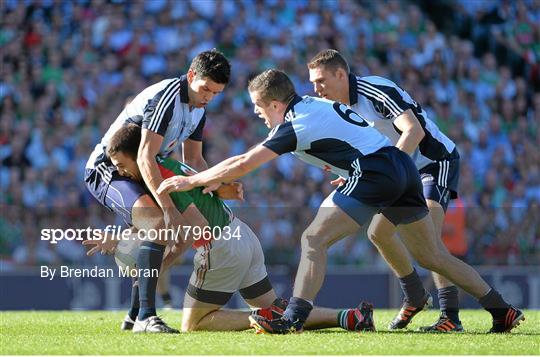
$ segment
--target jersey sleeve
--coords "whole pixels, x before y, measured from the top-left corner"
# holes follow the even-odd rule
[[[402,95],[403,90],[396,86],[383,85],[370,83],[364,80],[358,80],[358,85],[362,95],[366,96],[372,104],[376,112],[380,113],[382,115],[387,119],[393,120],[411,107],[409,105],[404,99]]]
[[[279,125],[270,132],[267,138],[263,141],[262,145],[267,148],[279,155],[286,153],[295,151],[297,148],[297,136],[293,126],[291,122],[286,122]]]
[[[206,117],[206,112],[201,119],[198,125],[195,130],[189,137],[189,139],[198,141],[202,141],[203,134],[203,130],[205,125]]]
[[[179,81],[174,81],[161,91],[149,101],[144,110],[142,124],[142,128],[149,130],[162,136],[164,136],[173,115],[174,105],[175,101],[174,99],[178,92]]]

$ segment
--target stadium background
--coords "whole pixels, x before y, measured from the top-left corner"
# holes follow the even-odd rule
[[[444,234],[453,252],[471,264],[484,266],[481,271],[518,306],[540,308],[540,282],[537,272],[540,261],[540,155],[538,150],[540,113],[540,1],[326,1],[278,0],[256,1],[34,1],[0,0],[0,191],[0,280],[0,309],[116,307],[127,302],[127,282],[76,279],[49,282],[39,277],[39,265],[113,265],[111,257],[86,257],[81,243],[65,241],[55,246],[39,240],[41,228],[99,228],[121,222],[95,202],[83,185],[83,168],[93,148],[129,98],[151,83],[186,72],[192,58],[200,51],[217,47],[230,58],[233,68],[232,82],[209,106],[205,134],[205,157],[210,165],[245,150],[266,136],[267,129],[253,114],[246,87],[248,77],[272,66],[288,71],[300,94],[313,94],[305,63],[322,48],[336,48],[346,55],[357,75],[375,74],[388,77],[407,90],[446,134],[457,143],[462,159],[460,199],[451,206]],[[331,191],[330,176],[287,155],[242,180],[245,186],[246,202],[234,209],[259,234],[278,292],[287,293],[299,257],[298,239],[324,197]],[[337,298],[335,292],[349,287],[355,300],[366,295],[384,308],[400,301],[394,279],[362,232],[334,246],[329,256],[330,274],[318,302],[340,306],[350,302]],[[189,255],[173,277],[175,297],[180,298],[190,263]],[[464,305],[478,307],[468,299]]]

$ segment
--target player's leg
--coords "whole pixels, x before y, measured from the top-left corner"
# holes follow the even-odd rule
[[[94,169],[87,169],[85,173],[85,182],[87,187],[92,194],[100,203],[120,216],[129,225],[141,230],[159,229],[164,226],[161,212],[144,187],[137,182],[119,175],[113,164],[101,163]],[[142,325],[135,324],[133,331],[164,332],[175,332],[159,319],[154,318],[148,321],[150,316],[156,317],[155,306],[155,298],[157,279],[153,273],[151,278],[141,276],[138,282],[139,297],[140,305],[137,320],[148,320]],[[137,269],[144,271],[160,271],[164,247],[163,243],[157,242],[142,242],[137,261]]]
[[[319,209],[314,219],[302,234],[301,241],[301,258],[294,285],[293,296],[310,301],[314,299],[321,287],[326,273],[327,255],[327,249],[336,242],[345,237],[359,230],[361,226],[333,201],[338,195],[341,200],[347,200],[340,192],[335,192],[327,197]]]
[[[406,327],[417,313],[431,306],[432,299],[429,293],[425,289],[419,276],[413,267],[409,258],[409,254],[406,248],[396,234],[396,226],[390,222],[383,214],[377,214],[373,218],[368,228],[368,236],[370,240],[377,248],[398,279],[404,296],[404,300],[399,313],[392,321],[389,326],[390,329],[401,329]]]
[[[432,219],[429,215],[415,220],[410,217],[400,217],[401,213],[406,213],[413,207],[419,206],[423,198],[421,183],[418,173],[408,157],[402,161],[404,174],[408,179],[408,185],[407,189],[397,202],[395,206],[382,212],[394,223],[399,224],[398,231],[409,251],[418,262],[427,269],[439,273],[478,299],[480,304],[493,315],[493,332],[509,331],[524,318],[522,312],[510,306],[497,291],[489,286],[471,266],[451,255],[436,234]]]
[[[450,254],[439,239],[434,239],[435,235],[432,221],[428,216],[419,221],[398,227],[408,249],[417,261],[425,268],[436,272],[445,277],[476,298],[479,302],[493,317],[493,326],[491,332],[506,332],[517,326],[524,317],[522,312],[508,304],[498,292],[484,281],[475,269]]]
[[[182,332],[197,331],[201,330],[208,331],[235,331],[244,330],[249,328],[249,322],[248,318],[250,313],[246,312],[230,310],[225,310],[221,309],[223,305],[219,304],[214,304],[200,301],[194,298],[187,292],[184,299],[184,304],[182,320]]]
[[[436,162],[428,165],[420,170],[424,196],[426,200],[434,226],[437,239],[442,239],[442,231],[445,215],[450,199],[457,198],[457,193],[459,177],[459,157],[454,159]],[[439,319],[433,324],[429,326],[422,327],[421,330],[428,331],[464,331],[459,318],[459,295],[457,287],[447,279],[437,273],[433,272],[432,275],[438,294],[439,304],[441,312]]]
[[[139,292],[140,308],[136,323],[134,327],[134,332],[178,332],[168,327],[162,320],[157,317],[156,306],[156,296],[157,284],[161,270],[161,266],[167,241],[157,239],[155,240],[147,240],[141,243],[137,259],[137,269],[142,272],[158,271],[158,274],[148,274],[139,276]],[[143,230],[146,232],[158,232],[165,227],[162,212],[150,196],[147,194],[142,196],[134,203],[132,212],[133,224],[138,230]]]
[[[340,327],[346,330],[353,331],[375,331],[373,315],[373,306],[366,302],[361,302],[358,307],[347,309],[333,309],[315,306],[309,315],[303,327],[305,330],[311,330]],[[252,311],[250,317],[251,327],[255,328],[257,333],[271,332],[272,327],[271,320],[280,319],[288,304],[287,300],[280,298],[276,298],[270,306]]]
[[[255,234],[248,225],[237,219],[234,223],[240,226],[241,238],[249,244],[252,257],[250,265],[241,284],[240,293],[251,308],[259,308],[251,313],[252,320],[257,317],[261,317],[267,319],[276,319],[281,317],[288,304],[287,300],[277,297],[268,278],[264,260],[264,254],[259,241]],[[358,308],[341,310],[315,307],[309,316],[304,327],[307,329],[316,329],[336,327],[340,326],[346,329],[354,330],[367,329],[373,330],[372,306],[367,304],[362,304]],[[256,318],[254,323],[257,323]]]
[[[139,312],[139,294],[138,283],[137,278],[132,278],[132,284],[131,297],[130,308],[121,325],[121,330],[132,330]]]
[[[145,241],[141,243],[137,259],[137,270],[142,273],[138,278],[140,308],[133,330],[135,332],[161,332],[174,333],[178,331],[169,327],[157,316],[155,303],[157,283],[161,269],[161,264],[166,244],[165,235],[155,234],[156,239]],[[143,187],[134,181],[120,176],[115,172],[106,194],[105,201],[106,205],[122,215],[126,221],[140,231],[157,233],[165,227],[162,212],[155,202]],[[142,272],[159,272],[156,274],[146,274]]]
[[[165,309],[172,309],[172,301],[170,293],[170,270],[169,269],[161,271],[157,284],[157,291],[162,299],[163,303]]]
[[[441,314],[439,318],[433,325],[422,327],[421,330],[426,331],[436,331],[447,332],[445,331],[459,332],[463,330],[459,316],[459,293],[457,288],[452,282],[436,272],[432,272],[433,279],[436,286]],[[430,214],[434,226],[435,234],[438,240],[442,242],[442,229],[445,212],[448,202],[444,203],[444,207],[437,201],[432,199],[426,198],[427,205],[430,210]],[[443,187],[441,192],[445,193]]]
[[[408,253],[406,248],[396,235],[396,227],[381,214],[376,214],[373,218],[368,228],[367,234],[369,239],[374,245],[385,261],[392,270],[395,276],[399,278],[404,277],[412,273],[414,269],[410,260],[408,257]]]
[[[327,257],[327,249],[334,243],[358,230],[362,226],[350,216],[359,216],[362,223],[370,219],[377,210],[372,207],[363,206],[357,201],[339,192],[334,191],[323,203],[319,209],[313,221],[303,233],[301,239],[301,257],[294,285],[293,295],[281,320],[283,326],[275,326],[274,332],[285,333],[291,331],[298,331],[302,329],[313,307],[313,300],[322,286],[326,271]],[[345,213],[341,206],[348,207],[349,214]]]

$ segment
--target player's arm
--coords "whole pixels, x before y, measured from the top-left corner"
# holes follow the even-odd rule
[[[297,134],[305,130],[305,126],[300,123],[294,128],[292,122],[286,122],[279,125],[272,130],[266,140],[246,153],[226,159],[217,165],[207,170],[192,176],[177,176],[169,178],[162,183],[158,190],[160,193],[177,191],[187,191],[194,187],[215,185],[220,183],[232,181],[243,176],[269,161],[284,153],[291,152],[298,149],[303,149],[303,146],[299,147]]]
[[[411,109],[407,109],[394,120],[394,125],[402,132],[399,139],[395,146],[401,150],[409,154],[409,155],[413,153],[425,135],[425,133],[420,123],[414,114]]]
[[[396,145],[402,151],[412,154],[422,139],[426,135],[419,121],[410,108],[410,104],[403,99],[402,95],[409,96],[406,92],[402,90],[396,85],[380,85],[361,80],[360,84],[369,90],[366,95],[370,98],[371,103],[378,103],[372,107],[377,112],[383,116],[388,120],[392,120],[393,123],[402,133]]]
[[[260,144],[255,147],[246,153],[232,157],[223,161],[215,166],[207,170],[192,176],[175,176],[163,181],[158,190],[162,194],[175,191],[186,191],[198,186],[209,186],[217,183],[230,182],[245,175],[278,156],[278,154]]]
[[[202,140],[203,136],[203,132],[206,120],[206,114],[204,114],[201,119],[198,125],[192,134],[182,143],[183,161],[185,163],[193,168],[198,171],[202,171],[207,169],[208,165],[203,157],[203,145]]]
[[[203,147],[202,141],[195,140],[191,139],[186,139],[182,144],[183,162],[192,167],[198,171],[202,171],[207,169],[208,167],[207,163],[203,157],[202,150],[202,145]]]
[[[160,174],[156,160],[156,158],[163,141],[163,137],[160,135],[147,129],[142,128],[141,141],[138,151],[137,158],[137,164],[140,170],[143,179],[146,185],[151,192],[154,198],[164,213],[164,217],[167,224],[174,222],[176,226],[180,225],[181,216],[176,208],[168,194],[161,194],[156,191],[163,180]]]

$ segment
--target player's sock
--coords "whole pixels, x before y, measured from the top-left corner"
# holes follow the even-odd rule
[[[340,310],[338,314],[338,324],[344,329],[349,331],[349,327],[353,327],[355,323],[354,318],[354,309],[343,309],[345,310]]]
[[[399,278],[399,282],[402,290],[408,303],[414,307],[424,307],[424,299],[426,292],[420,279],[415,268],[413,272],[405,277]]]
[[[308,301],[301,298],[295,297],[291,297],[291,298],[282,318],[288,321],[295,327],[297,331],[302,329],[303,325],[307,319],[313,307],[312,303]]]
[[[166,292],[162,294],[161,295],[162,300],[165,305],[170,304],[172,299],[171,296],[169,292]]]
[[[484,309],[491,313],[494,319],[498,319],[506,315],[507,311],[510,306],[494,288],[491,288],[486,295],[482,297],[478,300]]]
[[[128,313],[129,316],[134,322],[137,317],[139,312],[139,292],[138,279],[136,278],[132,278],[132,284],[131,301],[131,305]]]
[[[438,294],[440,309],[445,315],[455,323],[461,323],[459,317],[459,307],[458,290],[456,286],[450,286],[444,288],[438,289]]]
[[[153,274],[147,274],[152,276],[150,277],[145,277],[142,273],[139,279],[139,283],[140,309],[138,315],[138,320],[143,320],[151,316],[156,316],[155,300],[158,277]],[[159,272],[161,267],[165,246],[160,245],[152,242],[142,242],[137,259],[137,269],[142,272],[155,269]]]

